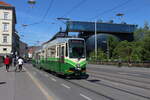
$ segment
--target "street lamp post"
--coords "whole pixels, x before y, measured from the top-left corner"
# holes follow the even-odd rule
[[[97,60],[97,20],[95,20],[95,57]]]
[[[110,56],[109,51],[109,39],[107,39],[107,58],[109,61],[109,54]],[[108,38],[108,37],[107,36],[107,38]]]

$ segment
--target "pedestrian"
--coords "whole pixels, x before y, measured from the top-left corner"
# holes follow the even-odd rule
[[[23,60],[20,56],[18,59],[18,63],[19,71],[22,71],[23,61]]]
[[[9,68],[11,61],[8,55],[7,55],[5,59],[4,58],[4,63],[6,66],[6,72],[9,72]]]

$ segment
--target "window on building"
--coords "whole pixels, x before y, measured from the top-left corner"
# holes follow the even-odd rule
[[[7,51],[7,48],[3,48],[3,51]]]
[[[5,35],[3,35],[3,43],[7,43],[7,36]]]
[[[4,32],[8,32],[8,28],[9,24],[7,23],[3,23],[3,30]]]
[[[5,20],[9,18],[8,15],[9,17],[9,13],[8,12],[4,12],[4,18]]]

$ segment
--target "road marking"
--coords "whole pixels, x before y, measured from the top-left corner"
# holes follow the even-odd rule
[[[45,77],[50,77],[46,74],[44,74]]]
[[[124,75],[130,74],[128,73],[118,73]]]
[[[139,76],[141,74],[133,74],[135,73],[131,74],[132,75]]]
[[[56,79],[52,78],[51,79],[51,80],[56,82]]]
[[[26,71],[28,75],[29,75],[32,80],[37,86],[45,96],[46,96],[47,100],[54,100],[52,98],[48,93],[38,81],[26,68],[24,68]]]
[[[133,75],[137,76],[141,74],[128,73],[120,73],[118,74],[127,75]]]
[[[61,84],[62,86],[68,89],[72,88],[64,84]]]
[[[40,70],[36,69],[37,72],[40,72],[38,71]]]
[[[81,96],[86,99],[88,100],[92,100],[92,99],[80,93],[80,97]]]

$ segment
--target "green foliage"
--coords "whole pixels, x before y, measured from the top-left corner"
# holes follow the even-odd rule
[[[141,47],[142,47],[142,60],[149,60],[150,62],[150,34],[148,35],[144,38],[143,43]]]
[[[125,41],[120,41],[122,42],[116,41],[117,40],[113,37],[109,37],[108,41],[107,42],[108,44],[107,45],[109,48],[109,57],[110,55],[109,59],[121,59],[121,60],[129,62],[134,61],[138,62],[139,60],[139,62],[144,61],[150,61],[150,28],[148,23],[147,22],[145,23],[143,28],[138,28],[134,33],[134,35],[135,41],[131,42]],[[95,57],[95,53],[94,51],[90,53],[90,55],[91,59],[103,61],[107,59],[107,52],[105,52],[100,49],[98,50],[97,59]]]
[[[122,60],[130,62],[131,61],[146,61],[146,60],[150,61],[150,28],[148,23],[145,23],[143,28],[140,28],[135,31],[134,35],[135,37],[135,41],[133,42],[123,41],[119,43],[116,47],[113,52],[113,58],[118,59],[119,56]]]
[[[109,46],[108,44],[109,48],[109,58],[112,58],[114,49],[115,49],[119,42],[120,41],[116,40],[118,39],[111,36],[108,38],[108,42]]]
[[[137,28],[135,32],[134,33],[134,37],[135,41],[139,41],[143,40],[146,36],[150,35],[150,28],[148,22],[145,22],[144,27],[142,28]]]
[[[114,57],[118,59],[119,58],[126,61],[130,61],[131,59],[132,49],[132,45],[127,41],[124,41],[120,42],[114,50],[114,54],[113,52]]]
[[[96,57],[95,52],[96,51],[92,51],[90,54],[90,60],[98,60],[102,61],[106,59],[107,57],[103,50],[99,49],[98,48],[97,55]]]
[[[141,61],[142,59],[141,60],[142,54],[141,55],[142,52],[142,46],[141,48],[142,42],[131,42],[132,46],[131,60],[132,61]]]
[[[102,60],[100,61],[107,59],[107,57],[103,50],[99,49],[98,48],[97,59],[98,60]]]

